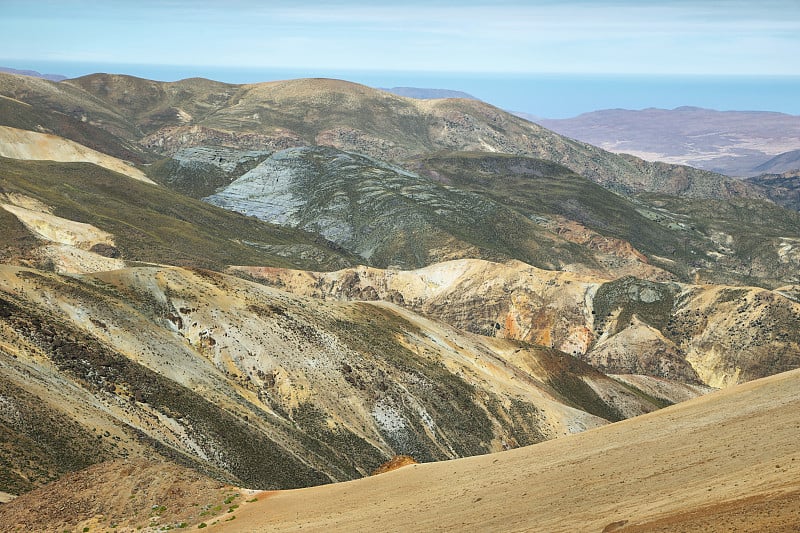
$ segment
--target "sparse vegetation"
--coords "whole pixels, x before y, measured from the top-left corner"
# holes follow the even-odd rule
[[[231,264],[253,264],[318,268],[347,266],[351,263],[348,258],[308,233],[263,223],[253,218],[226,211],[160,187],[124,178],[112,172],[90,164],[23,161],[0,158],[0,166],[3,170],[0,189],[33,197],[54,208],[56,215],[72,220],[92,224],[114,235],[123,259],[186,266],[196,266],[220,270]],[[318,251],[312,256],[323,258],[321,263],[297,257],[297,261],[268,252],[269,246],[301,245]],[[26,246],[24,238],[3,235],[6,248],[14,244],[21,254]]]
[[[599,421],[586,412],[613,422],[631,415],[616,397],[628,398],[641,412],[671,404],[671,400],[610,379],[581,361],[591,350],[625,332],[652,340],[630,366],[665,376],[691,355],[710,354],[703,379],[733,382],[800,367],[800,304],[776,293],[742,286],[720,289],[651,280],[710,281],[771,287],[798,282],[800,216],[751,196],[757,190],[709,174],[611,155],[549,133],[479,102],[432,102],[425,107],[330,79],[241,87],[194,79],[169,85],[121,76],[96,75],[66,82],[50,95],[19,82],[9,94],[33,101],[35,112],[9,98],[0,98],[0,122],[20,127],[49,129],[141,164],[167,187],[139,183],[90,164],[0,159],[0,201],[42,202],[57,216],[113,233],[114,244],[92,245],[94,254],[126,261],[126,270],[61,274],[61,261],[94,271],[63,249],[50,252],[12,213],[0,208],[0,489],[20,495],[66,476],[58,497],[13,522],[37,531],[45,519],[60,520],[64,508],[87,515],[62,527],[157,528],[164,531],[234,520],[244,497],[233,486],[269,489],[304,487],[366,476],[395,454],[425,463],[533,444]],[[281,227],[197,201],[265,161],[274,165],[263,178],[291,180],[292,220]],[[402,291],[388,288],[399,267],[416,267],[447,259],[475,257],[499,261],[515,259],[557,272],[545,283],[534,268],[514,271],[518,281],[472,277],[467,282],[489,288],[466,298],[448,291],[445,271],[422,273]],[[354,269],[325,282],[304,271],[282,272],[272,289],[223,274],[231,264],[333,270],[359,263],[393,268],[369,282]],[[136,522],[87,495],[109,478],[131,490],[124,512],[135,509]],[[201,498],[160,483],[191,477],[172,462],[205,474],[193,479]],[[206,151],[203,159],[163,157],[185,147]],[[552,296],[570,284],[581,286],[567,305]],[[339,147],[307,147],[268,158],[271,151],[317,143]],[[189,116],[191,132],[175,122],[177,106]],[[479,146],[508,153],[457,152]],[[532,157],[556,157],[573,169]],[[501,338],[470,336],[452,326]],[[516,334],[549,347],[514,341]],[[0,513],[14,513],[14,503],[0,506]],[[489,496],[469,497],[485,506]],[[451,324],[416,315],[409,308]]]

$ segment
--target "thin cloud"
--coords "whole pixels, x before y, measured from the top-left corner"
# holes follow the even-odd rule
[[[223,3],[204,0],[113,2],[70,0],[47,2],[46,8],[26,2],[6,0],[0,25],[0,57],[117,61],[160,64],[356,68],[459,71],[570,72],[800,74],[800,2],[771,0],[766,2],[661,0],[657,1],[510,1],[489,3],[484,1],[387,2],[379,4],[356,0],[332,2],[262,2],[238,0]]]

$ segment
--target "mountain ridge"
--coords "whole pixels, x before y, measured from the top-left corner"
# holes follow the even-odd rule
[[[321,144],[397,162],[412,155],[437,149],[497,151],[550,159],[610,188],[627,193],[644,190],[713,197],[735,195],[761,196],[757,190],[718,175],[687,168],[651,164],[637,159],[625,158],[567,139],[485,103],[473,100],[410,100],[346,81],[325,79],[290,80],[237,86],[204,80],[187,80],[165,83],[118,75],[95,74],[62,82],[69,94],[62,96],[40,80],[4,75],[0,75],[0,86],[4,95],[47,106],[73,116],[93,115],[88,121],[147,148],[169,154],[180,148],[205,144],[219,144],[223,139],[229,147],[252,149],[254,144],[276,148]],[[140,99],[133,99],[129,91],[140,91]]]

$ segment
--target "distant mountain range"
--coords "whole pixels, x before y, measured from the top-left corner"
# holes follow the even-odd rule
[[[56,74],[43,74],[33,70],[21,70],[5,67],[0,67],[0,72],[4,72],[14,74],[27,76],[40,78],[45,79],[56,82],[62,81],[68,79],[67,77],[62,75]]]
[[[747,111],[718,111],[693,107],[681,107],[672,110],[658,109],[630,110],[616,109],[591,112],[569,119],[553,119],[529,118],[546,127],[569,137],[587,142],[616,153],[628,153],[647,160],[688,165],[731,176],[753,176],[765,173],[782,173],[800,168],[800,116],[769,112]]]
[[[651,108],[637,111],[621,109],[599,110],[568,119],[549,119],[516,111],[515,115],[577,140],[583,141],[615,153],[630,154],[648,161],[685,165],[734,177],[753,177],[763,174],[779,174],[800,169],[800,116],[769,112],[745,111],[721,111],[692,107],[682,107],[671,110]],[[462,91],[436,88],[403,87],[378,88],[392,94],[420,100],[461,99],[479,100],[474,96]],[[42,74],[36,71],[0,67],[0,72],[36,77],[58,82],[69,78],[56,74]]]
[[[460,91],[444,89],[407,87],[394,87],[392,88],[378,88],[381,90],[401,96],[419,99],[432,99],[455,98],[478,99],[467,93]]]

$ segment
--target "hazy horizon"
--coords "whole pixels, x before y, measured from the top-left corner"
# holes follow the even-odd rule
[[[716,109],[761,110],[800,114],[800,61],[800,3],[795,0],[765,0],[755,3],[738,0],[493,0],[417,0],[374,2],[366,0],[324,0],[288,1],[145,0],[105,2],[97,0],[3,0],[0,21],[0,65],[73,77],[99,71],[111,71],[167,81],[197,76],[235,83],[266,81],[290,77],[336,77],[373,86],[415,86],[465,91],[502,108],[549,118],[565,117],[599,109],[694,106]]]
[[[228,83],[252,83],[304,77],[325,77],[342,79],[375,87],[415,87],[463,91],[494,105],[510,111],[530,114],[540,118],[570,118],[586,112],[609,109],[640,109],[653,108],[672,109],[685,106],[699,107],[724,111],[766,111],[800,115],[800,76],[705,76],[605,74],[564,74],[542,73],[518,74],[488,73],[443,73],[387,71],[210,67],[155,65],[134,65],[31,61],[22,63],[0,64],[0,67],[37,71],[42,74],[57,74],[74,77],[100,72],[130,75],[160,81],[174,81],[194,77],[202,77]]]

